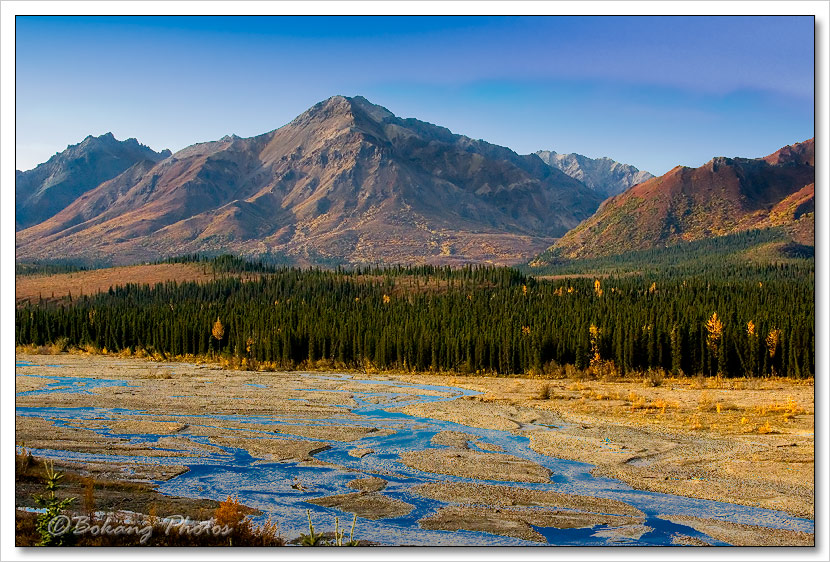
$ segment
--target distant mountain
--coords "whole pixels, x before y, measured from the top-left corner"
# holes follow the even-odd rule
[[[786,147],[766,157],[754,159],[717,157],[699,168],[677,167],[660,177],[653,178],[605,201],[594,215],[569,232],[533,263],[540,265],[557,258],[579,258],[617,255],[628,251],[667,246],[680,241],[688,241],[719,236],[749,229],[783,226],[799,244],[813,245],[814,213],[814,139]]]
[[[594,159],[576,153],[562,154],[551,151],[540,150],[535,153],[547,164],[564,172],[568,175],[582,182],[605,198],[619,194],[631,187],[654,177],[651,173],[639,170],[635,167],[627,164],[623,164],[606,157]]]
[[[157,163],[140,161],[81,196],[49,220],[17,233],[17,259],[75,258],[113,263],[126,263],[184,253],[229,251],[246,255],[278,254],[298,263],[464,263],[469,262],[516,263],[529,259],[594,212],[602,199],[594,191],[532,155],[520,156],[509,149],[451,133],[448,129],[414,119],[402,119],[361,97],[336,96],[319,103],[280,129],[251,138],[230,137],[191,146]]]
[[[39,223],[57,214],[85,192],[118,175],[137,163],[144,161],[155,163],[171,154],[169,150],[158,153],[146,146],[140,144],[133,138],[122,141],[117,141],[111,132],[98,137],[89,136],[80,143],[68,146],[66,150],[56,154],[46,162],[29,171],[16,171],[16,229],[20,230]]]

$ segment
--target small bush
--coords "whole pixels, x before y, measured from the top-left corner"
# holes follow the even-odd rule
[[[565,366],[565,372],[566,378],[571,379],[577,381],[582,381],[587,379],[589,375],[586,370],[579,369],[573,365],[569,364]]]
[[[757,430],[758,434],[771,434],[778,433],[777,431],[773,430],[773,429],[769,422],[767,420],[767,422],[760,426]]]
[[[94,494],[94,486],[95,482],[93,477],[87,476],[82,479],[84,491],[83,506],[84,511],[91,521],[94,521],[94,517],[96,504]]]
[[[245,509],[239,502],[237,498],[229,495],[226,500],[220,503],[214,513],[214,519],[219,526],[227,526],[233,529],[237,529],[247,525]]]
[[[62,353],[68,350],[69,346],[69,341],[67,337],[59,337],[53,344],[53,349],[58,353]]]
[[[617,382],[622,376],[620,372],[613,361],[607,361],[601,360],[596,362],[587,369],[586,374],[593,377],[609,382]]]
[[[643,396],[638,395],[633,392],[629,392],[628,399],[630,403],[630,408],[632,412],[636,410],[643,409],[647,409],[646,400]]]
[[[710,397],[707,391],[704,390],[698,397],[698,409],[701,411],[712,411],[716,408]]]
[[[662,385],[665,378],[665,373],[663,369],[649,368],[646,373],[644,377],[644,386],[659,387]]]
[[[545,378],[554,379],[562,379],[566,378],[565,367],[553,361],[550,361],[543,366],[542,373]]]

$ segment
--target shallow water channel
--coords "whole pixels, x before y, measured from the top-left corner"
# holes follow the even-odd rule
[[[628,532],[600,525],[581,529],[535,528],[553,545],[670,545],[675,534],[698,538],[716,546],[724,544],[686,526],[658,518],[658,514],[716,518],[739,523],[813,532],[815,522],[774,511],[732,504],[636,490],[619,481],[591,476],[592,465],[548,457],[530,449],[527,438],[510,432],[469,427],[455,423],[388,411],[410,404],[454,400],[477,392],[455,387],[416,384],[387,380],[360,380],[357,376],[306,374],[308,392],[347,392],[316,389],[315,381],[347,380],[357,383],[424,390],[425,394],[347,391],[358,406],[340,406],[358,417],[350,418],[272,420],[267,417],[226,415],[184,416],[175,412],[176,418],[190,418],[189,427],[209,425],[221,420],[242,424],[273,425],[273,432],[262,432],[263,438],[298,437],[280,433],[280,424],[330,426],[334,438],[338,427],[351,425],[394,429],[395,433],[378,432],[349,443],[334,440],[301,438],[329,445],[330,449],[315,454],[314,458],[343,467],[308,466],[298,462],[267,462],[251,456],[245,449],[213,445],[208,437],[188,435],[187,429],[175,435],[215,447],[200,457],[146,457],[102,455],[56,450],[32,450],[37,456],[85,461],[98,461],[182,465],[190,471],[157,484],[161,494],[221,500],[235,493],[241,503],[264,511],[257,521],[270,516],[279,522],[282,535],[291,538],[307,531],[306,510],[310,510],[317,531],[333,531],[335,515],[349,531],[352,514],[308,503],[307,499],[356,492],[346,484],[357,478],[377,476],[389,482],[381,493],[415,506],[406,516],[373,521],[358,517],[354,537],[388,545],[539,545],[535,542],[481,532],[424,530],[417,522],[449,504],[412,494],[409,489],[418,484],[440,482],[477,482],[615,499],[634,506],[647,515],[643,526]],[[526,483],[480,480],[418,471],[399,462],[399,453],[443,447],[429,443],[431,438],[440,431],[457,431],[479,436],[483,442],[500,446],[505,453],[527,459],[552,470],[549,483]],[[58,425],[90,420],[115,420],[123,415],[141,416],[140,410],[90,408],[17,407],[17,415],[41,417]],[[29,395],[62,392],[90,392],[102,386],[130,386],[126,380],[53,376],[50,372],[46,387],[18,394]],[[104,436],[120,437],[151,447],[164,435],[110,433],[109,428],[92,424],[88,428]],[[347,453],[354,448],[373,449],[374,453],[358,458]],[[523,430],[556,431],[555,427],[526,425]],[[479,450],[474,441],[468,442],[469,449]],[[235,429],[221,428],[230,435]],[[17,366],[34,366],[19,361]]]

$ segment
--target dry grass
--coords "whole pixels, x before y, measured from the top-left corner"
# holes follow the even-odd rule
[[[295,366],[288,366],[275,362],[259,361],[242,357],[217,356],[185,354],[181,355],[164,354],[142,348],[114,350],[99,348],[92,344],[86,344],[80,347],[69,347],[64,339],[57,342],[39,346],[29,344],[16,346],[16,353],[26,355],[58,355],[62,353],[69,353],[73,355],[98,356],[102,355],[123,358],[146,359],[158,362],[174,362],[200,365],[211,364],[225,370],[240,371],[273,372],[284,370],[319,371],[343,370],[338,366],[325,361],[305,362]],[[146,379],[167,379],[176,378],[176,375],[150,364],[143,375]]]
[[[774,433],[779,433],[776,431],[774,431],[769,421],[767,421],[757,429],[757,432],[762,435]]]
[[[651,375],[661,382],[656,387],[646,374],[630,374],[626,377],[591,378],[587,375],[573,379],[549,379],[542,380],[500,378],[454,377],[454,383],[485,391],[482,401],[505,404],[524,405],[549,411],[558,411],[640,425],[655,425],[661,428],[698,431],[705,430],[734,435],[758,434],[758,430],[768,419],[776,430],[788,433],[812,432],[814,392],[813,379],[756,378],[692,377],[677,377],[655,370]]]
[[[782,378],[732,379],[721,377],[674,377],[662,371],[660,386],[654,386],[641,374],[633,374],[626,377],[594,379],[584,376],[577,379],[546,380],[491,378],[455,377],[452,383],[486,391],[485,396],[470,399],[517,406],[524,405],[547,411],[564,412],[587,419],[597,418],[610,422],[660,429],[711,433],[721,435],[804,435],[813,431],[813,379],[786,379]]]
[[[66,298],[71,294],[74,299],[82,295],[91,295],[107,290],[111,287],[132,283],[153,285],[169,281],[184,282],[188,281],[207,282],[227,274],[214,274],[208,265],[200,264],[156,264],[119,267],[77,272],[47,275],[17,276],[16,281],[16,303],[28,301],[37,302],[41,297],[45,300],[60,300]],[[254,279],[259,277],[251,274],[244,274],[245,279]]]
[[[36,346],[38,345],[29,344],[22,346],[18,346],[17,351],[23,353],[38,355],[57,355],[68,350],[68,340],[65,338],[60,338],[54,342],[44,345]]]
[[[649,368],[644,377],[643,382],[644,386],[658,387],[662,385],[666,377],[666,372],[662,369],[653,369]]]
[[[547,400],[553,397],[555,393],[552,389],[552,386],[549,384],[542,384],[538,392],[537,399],[542,400]]]

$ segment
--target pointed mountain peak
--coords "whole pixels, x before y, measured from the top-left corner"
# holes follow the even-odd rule
[[[92,139],[97,140],[115,140],[115,138],[112,132],[108,132],[98,136],[95,136],[91,134],[87,136],[84,140],[88,140]]]
[[[350,98],[342,95],[334,95],[314,106],[322,105],[322,107],[337,111],[338,110],[345,111],[349,111],[351,108]]]
[[[541,150],[534,153],[549,166],[560,170],[583,183],[604,197],[610,197],[623,192],[633,186],[655,177],[648,172],[640,170],[634,166],[618,162],[608,157],[592,158],[576,153],[560,153]]]
[[[335,118],[356,121],[367,119],[379,124],[386,120],[395,118],[394,114],[384,107],[374,104],[362,96],[349,97],[341,95],[335,95],[316,104],[295,119],[292,123],[297,124],[317,120],[326,120]]]
[[[67,150],[75,149],[88,150],[111,149],[115,149],[120,147],[134,149],[150,149],[140,143],[137,139],[133,137],[120,141],[116,138],[112,132],[108,132],[99,136],[88,135],[84,140],[77,144],[68,146]]]
[[[112,132],[108,132],[99,136],[89,135],[82,140],[78,145],[69,145],[69,147],[83,145],[85,146],[93,144],[97,145],[110,144],[114,142],[119,142],[115,138]]]
[[[774,153],[767,156],[763,159],[772,165],[793,164],[805,164],[814,166],[815,154],[814,137],[799,143],[785,146]]]
[[[317,121],[325,121],[331,119],[337,118],[341,119],[345,118],[351,120],[353,117],[349,100],[345,96],[337,95],[317,103],[295,118],[289,125],[301,125]]]

